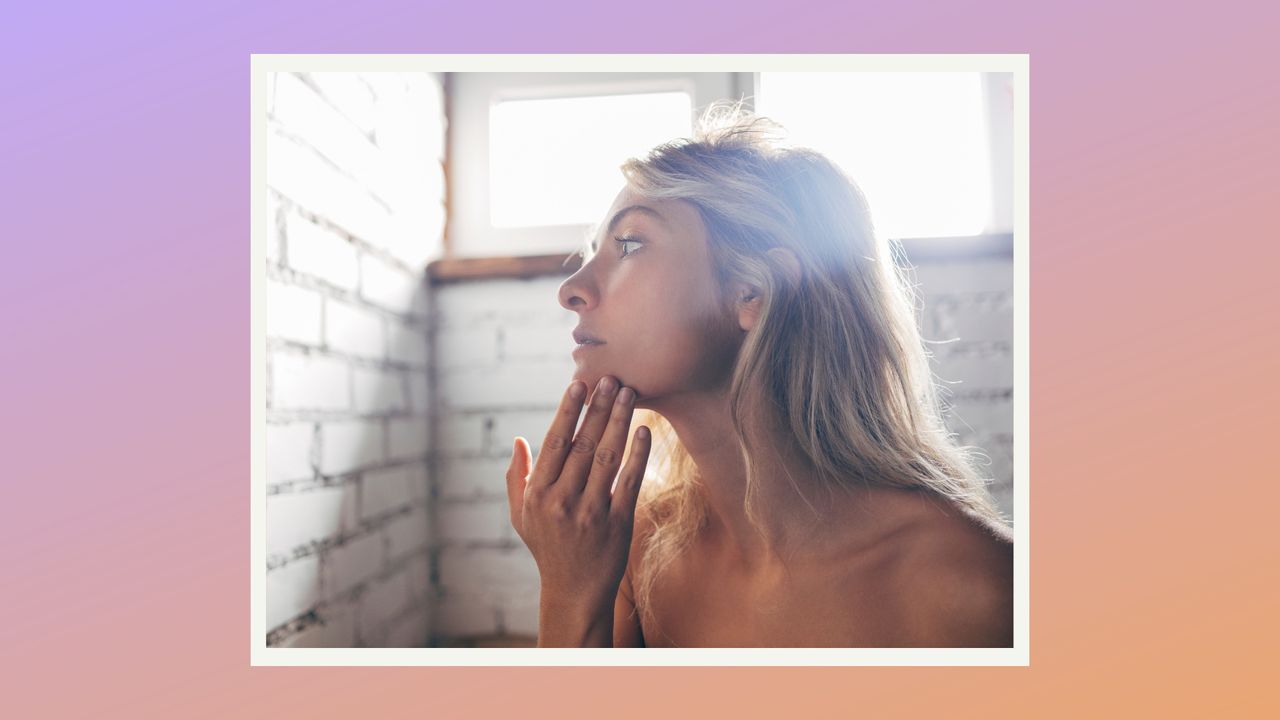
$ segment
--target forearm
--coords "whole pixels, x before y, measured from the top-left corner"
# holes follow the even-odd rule
[[[538,647],[613,647],[613,607],[598,602],[593,606],[584,606],[580,603],[551,596],[544,591],[540,600]]]

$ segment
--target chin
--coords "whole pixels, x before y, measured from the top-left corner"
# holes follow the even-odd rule
[[[616,371],[610,370],[599,370],[580,366],[574,372],[569,382],[580,380],[586,383],[588,391],[588,401],[594,392],[600,380],[606,375],[610,375],[624,387],[631,387],[636,393],[636,401],[634,407],[639,410],[645,407],[645,394],[630,384],[625,376]]]

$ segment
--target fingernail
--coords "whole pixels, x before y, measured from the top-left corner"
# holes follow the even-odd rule
[[[585,393],[585,384],[580,381],[574,381],[571,385],[569,391],[571,397],[575,400],[581,400]]]
[[[634,392],[631,388],[627,387],[622,389],[618,396],[618,400],[622,403],[630,403],[634,396]]]
[[[642,440],[647,440],[650,434],[649,429],[645,426],[641,426],[637,432],[637,436]]]
[[[604,376],[599,383],[599,390],[606,393],[612,392],[614,388],[614,380],[609,376]]]

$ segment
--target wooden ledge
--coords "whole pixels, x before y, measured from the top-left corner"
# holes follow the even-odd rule
[[[435,260],[427,265],[427,274],[431,285],[461,281],[512,278],[530,278],[544,276],[569,276],[581,267],[581,256],[576,253],[563,254],[511,257],[459,258]]]

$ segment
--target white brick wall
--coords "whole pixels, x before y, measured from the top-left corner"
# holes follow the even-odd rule
[[[915,273],[925,299],[921,325],[927,340],[942,342],[930,346],[933,352],[932,369],[946,388],[943,401],[951,406],[946,422],[961,444],[981,450],[979,470],[993,481],[990,489],[1002,511],[1012,519],[1013,357],[1013,270],[1010,258],[994,257],[955,261],[920,262]]]
[[[432,603],[429,495],[430,399],[427,334],[430,303],[424,269],[441,252],[444,191],[441,162],[445,127],[439,74],[287,73],[274,76],[268,121],[267,162],[269,228],[267,235],[267,603],[268,645],[304,647],[428,644]]]
[[[380,360],[385,357],[385,335],[383,319],[376,313],[359,307],[330,298],[325,302],[325,340],[330,350],[358,357]]]
[[[267,498],[267,556],[288,556],[314,542],[322,542],[346,533],[353,533],[358,529],[356,485],[344,484],[300,491],[271,494]]]
[[[570,335],[577,318],[559,306],[555,294],[562,278],[548,277],[526,280],[486,280],[440,286],[434,296],[433,347],[436,405],[434,468],[435,518],[433,543],[439,556],[437,601],[433,623],[437,642],[446,644],[452,639],[486,635],[536,635],[539,578],[531,556],[510,525],[504,478],[512,435],[521,434],[537,445],[573,372]]]

